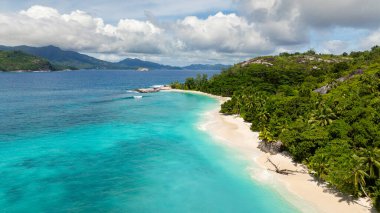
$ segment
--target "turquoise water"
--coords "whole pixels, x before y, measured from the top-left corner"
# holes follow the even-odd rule
[[[164,93],[146,94],[140,101],[131,98],[134,94],[127,90],[137,87],[170,82],[174,79],[182,80],[187,76],[194,76],[193,72],[153,72],[149,74],[123,71],[78,71],[80,72],[0,74],[0,212],[173,212],[294,212],[298,211],[272,190],[252,181],[247,172],[245,163],[236,159],[230,151],[213,142],[211,137],[197,128],[204,112],[218,105],[212,98],[192,94]]]

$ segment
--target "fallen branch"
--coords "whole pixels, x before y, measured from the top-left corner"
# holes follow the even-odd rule
[[[269,157],[267,158],[267,162],[271,163],[275,169],[276,170],[269,169],[267,170],[273,171],[280,174],[287,175],[295,173],[297,173],[300,171],[296,171],[287,169],[281,169],[275,164],[271,161]]]

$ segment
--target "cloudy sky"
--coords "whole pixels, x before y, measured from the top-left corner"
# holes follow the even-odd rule
[[[0,0],[0,44],[9,46],[22,45],[40,46],[51,45],[88,54],[104,60],[117,61],[127,57],[133,57],[173,65],[185,65],[193,63],[218,63],[231,64],[260,55],[274,54],[286,51],[303,51],[311,48],[324,53],[341,53],[346,51],[367,49],[380,43],[380,0],[190,0],[83,0],[79,1],[65,0],[50,1],[46,0]]]

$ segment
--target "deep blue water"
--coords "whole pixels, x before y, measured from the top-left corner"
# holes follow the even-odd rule
[[[127,91],[135,88],[168,83],[178,80],[183,81],[186,77],[195,76],[197,72],[185,71],[154,71],[145,73],[132,71],[75,71],[69,72],[35,73],[0,73],[0,212],[174,212],[232,212],[296,212],[298,211],[272,190],[252,181],[247,172],[245,162],[241,162],[230,156],[234,154],[213,142],[211,137],[197,128],[203,112],[216,106],[218,102],[208,97],[196,95],[164,92],[145,95],[140,101],[132,98],[135,94]]]

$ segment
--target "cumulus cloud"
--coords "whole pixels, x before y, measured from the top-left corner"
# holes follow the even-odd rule
[[[214,50],[220,52],[226,52],[230,53],[234,52],[253,53],[260,53],[266,51],[271,50],[272,46],[269,40],[264,37],[259,33],[254,24],[248,23],[246,19],[239,17],[235,14],[224,14],[220,12],[213,16],[210,16],[206,19],[200,19],[194,16],[187,17],[183,20],[177,22],[176,29],[178,38],[183,41],[187,49],[208,50]]]
[[[361,39],[360,43],[360,47],[363,49],[368,49],[376,45],[380,45],[380,29],[377,29],[377,30],[371,33],[367,36]]]
[[[339,53],[355,48],[350,44],[357,40],[358,46],[367,48],[380,43],[380,4],[375,0],[278,0],[231,0],[234,4],[234,12],[221,12],[213,13],[207,17],[191,16],[161,21],[156,17],[156,13],[147,11],[147,19],[120,19],[111,23],[107,23],[107,17],[97,17],[82,10],[74,10],[63,13],[54,8],[36,5],[16,13],[0,14],[0,44],[9,45],[27,45],[36,46],[55,45],[63,48],[92,54],[100,58],[114,61],[126,57],[146,57],[155,61],[166,60],[175,64],[198,63],[202,62],[231,63],[240,61],[257,55],[277,53],[283,51],[297,51],[312,48],[328,53]],[[168,14],[176,12],[180,14],[188,14],[180,11],[175,0],[166,0],[158,5],[166,9],[157,14]],[[339,32],[339,28],[354,31],[359,29],[367,32],[362,39],[336,36]],[[195,0],[191,8],[205,8],[197,11],[208,12],[205,1]],[[147,7],[151,7],[154,1],[146,0]],[[96,9],[99,5],[88,7],[91,12]],[[214,2],[216,4],[221,0],[211,0],[206,3]],[[144,4],[136,0],[132,1],[138,5]],[[227,2],[222,8],[231,7]],[[352,37],[360,35],[351,33]],[[117,7],[112,6],[114,11]]]
[[[336,54],[340,54],[347,50],[349,46],[349,45],[346,41],[338,40],[329,40],[331,41],[327,41],[323,42],[322,46],[323,50],[322,51],[326,53]]]
[[[308,33],[300,19],[300,12],[298,8],[295,0],[236,0],[239,4],[243,15],[248,18],[251,22],[255,23],[260,32],[265,35],[273,42],[277,45],[294,45],[307,42],[307,33]]]
[[[18,45],[23,44],[40,46],[53,44],[66,49],[72,49],[81,51],[104,52],[136,52],[159,53],[165,51],[165,47],[171,45],[161,44],[169,40],[163,38],[163,30],[148,21],[143,21],[123,19],[115,26],[104,23],[103,19],[93,17],[85,12],[77,10],[67,14],[61,14],[56,10],[52,8],[41,6],[33,6],[27,10],[11,15],[0,15],[0,25],[2,29],[0,32],[0,42],[4,44],[13,45]]]
[[[273,45],[268,38],[261,34],[254,23],[250,23],[244,18],[233,13],[227,14],[220,12],[203,19],[191,16],[179,20],[161,24],[149,20],[145,21],[132,19],[122,19],[115,25],[105,23],[102,18],[94,17],[83,11],[78,10],[63,14],[53,8],[35,5],[16,14],[6,15],[0,15],[0,43],[8,45],[31,45],[35,46],[54,45],[67,49],[100,54],[103,58],[107,58],[105,54],[113,55],[109,57],[115,59],[114,55],[148,54],[156,54],[176,56],[189,54],[182,52],[191,52],[198,55],[200,50],[209,54],[218,53],[236,53],[234,55],[270,53],[273,49]]]
[[[297,19],[307,26],[322,27],[338,26],[349,27],[367,27],[380,26],[379,20],[380,18],[380,5],[378,0],[327,0],[246,0],[235,0],[241,6],[241,10],[251,18],[256,21],[270,21],[297,20]]]
[[[352,27],[363,28],[380,26],[380,12],[380,5],[378,0],[310,0],[306,1],[300,0],[295,0],[298,5],[302,20],[309,25],[319,27],[339,26],[348,27]]]
[[[60,16],[59,12],[56,9],[47,7],[39,6],[34,6],[25,11],[26,10],[21,10],[20,14],[25,15],[31,18],[37,19],[50,18],[56,18]]]
[[[260,31],[278,45],[295,45],[309,42],[309,32],[311,29],[316,30],[324,30],[336,27],[359,29],[372,29],[380,26],[380,12],[380,5],[378,0],[333,0],[278,0],[235,0],[239,5],[243,15],[247,17],[252,22],[256,23]]]

